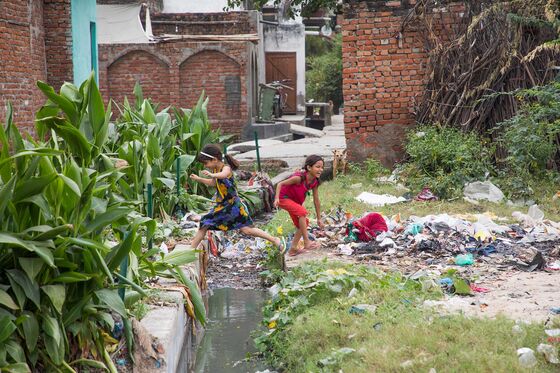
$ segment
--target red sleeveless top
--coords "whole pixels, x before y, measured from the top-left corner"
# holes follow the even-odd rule
[[[289,177],[299,176],[302,180],[300,183],[289,185],[282,185],[280,192],[280,198],[284,199],[286,198],[290,199],[299,204],[303,205],[308,191],[311,190],[319,185],[319,181],[316,177],[309,185],[307,182],[307,171],[298,171]]]

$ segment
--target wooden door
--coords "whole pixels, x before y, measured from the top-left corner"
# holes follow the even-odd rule
[[[296,114],[297,108],[297,77],[296,56],[296,52],[268,52],[265,54],[266,64],[266,68],[265,72],[266,76],[266,83],[269,83],[273,81],[280,81],[286,79],[290,79],[290,81],[284,84],[293,88],[293,90],[285,89],[284,91],[288,93],[287,100],[287,106],[283,113],[290,114]]]

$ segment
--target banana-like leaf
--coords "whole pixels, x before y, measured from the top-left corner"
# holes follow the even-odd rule
[[[39,324],[35,315],[29,311],[25,311],[23,315],[28,316],[23,320],[22,324],[24,335],[24,339],[28,350],[33,351],[35,348],[38,340],[39,334]]]
[[[56,310],[62,315],[62,308],[66,299],[66,289],[64,285],[45,285],[40,288],[47,294]]]
[[[17,328],[15,324],[12,322],[8,316],[7,316],[0,318],[0,344],[1,344],[7,340]]]
[[[197,256],[198,251],[191,249],[176,249],[165,255],[161,261],[168,264],[179,266],[186,265],[186,264],[194,262],[198,259]]]
[[[85,228],[85,232],[89,233],[103,228],[127,215],[131,212],[131,208],[127,207],[119,206],[113,206],[108,208],[106,212],[95,217]]]
[[[96,297],[99,299],[99,302],[107,306],[111,310],[116,312],[120,315],[125,318],[127,316],[125,306],[122,300],[119,296],[117,291],[112,289],[103,289],[95,292]]]
[[[18,260],[20,265],[29,278],[34,282],[37,274],[41,271],[45,264],[43,260],[39,258],[20,257]]]
[[[71,123],[78,123],[79,117],[79,113],[77,109],[75,104],[66,97],[62,95],[58,95],[51,86],[41,81],[37,81],[37,85],[42,92],[54,103],[59,106],[62,111],[67,115]]]
[[[0,304],[5,306],[13,310],[18,310],[19,308],[8,293],[0,288]]]
[[[39,287],[38,284],[30,280],[28,276],[22,271],[17,269],[6,270],[7,275],[13,288],[15,284],[20,286],[24,292],[26,297],[29,299],[39,308],[41,307]]]

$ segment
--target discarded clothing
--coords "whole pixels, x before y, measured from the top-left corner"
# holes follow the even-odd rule
[[[347,228],[346,233],[348,235],[354,231],[359,241],[368,242],[374,239],[382,232],[387,232],[388,228],[383,216],[377,213],[370,213],[358,220],[351,221]]]

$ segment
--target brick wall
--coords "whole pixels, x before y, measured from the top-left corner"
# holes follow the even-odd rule
[[[425,30],[419,22],[408,23],[401,34],[400,32],[404,21],[416,4],[416,0],[387,0],[368,1],[348,0],[345,5],[342,23],[343,43],[343,89],[344,99],[345,131],[349,156],[353,160],[358,161],[371,157],[378,159],[386,166],[392,166],[401,159],[403,154],[402,145],[406,131],[414,122],[414,105],[416,100],[421,98],[426,80],[426,69],[428,62],[428,52],[426,47]],[[434,23],[435,36],[444,42],[455,31],[463,16],[463,3],[443,3],[442,7],[431,10],[429,16]]]
[[[44,17],[45,39],[47,74],[47,81],[51,85],[58,91],[65,81],[72,82],[73,78],[72,45],[71,4],[71,0],[44,0]]]
[[[172,13],[153,14],[151,17],[153,31],[154,35],[165,34],[206,35],[227,35],[257,33],[257,25],[254,19],[249,12],[222,12],[220,13],[182,13],[178,14]]]
[[[194,107],[203,89],[209,98],[208,112],[210,121],[215,128],[221,128],[225,132],[239,135],[249,120],[247,97],[249,51],[251,47],[250,42],[209,42],[174,41],[154,44],[120,44],[99,46],[99,68],[100,86],[103,97],[112,99],[121,104],[124,96],[132,97],[132,93],[135,82],[139,81],[142,85],[144,96],[162,104],[162,106],[175,105],[186,108]]]
[[[42,0],[34,0],[30,2],[19,0],[3,0],[1,4],[2,13],[0,17],[0,54],[1,58],[0,73],[0,122],[4,123],[5,115],[5,108],[8,102],[12,103],[14,111],[14,120],[23,132],[34,133],[34,112],[45,102],[35,83],[37,79],[46,80],[46,75]]]

